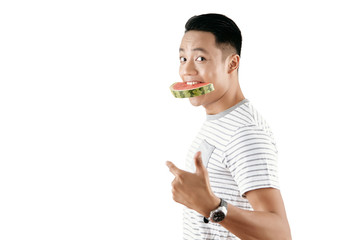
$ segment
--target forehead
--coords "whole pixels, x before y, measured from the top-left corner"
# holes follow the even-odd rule
[[[209,52],[219,50],[216,45],[215,38],[215,36],[211,33],[210,32],[198,31],[191,30],[191,31],[186,32],[183,37],[180,46],[180,50],[186,51],[189,50],[202,48]]]

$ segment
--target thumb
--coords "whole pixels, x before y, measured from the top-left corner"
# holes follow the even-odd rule
[[[201,153],[199,150],[195,155],[194,159],[196,168],[196,172],[199,173],[203,173],[205,169],[204,165],[203,165]]]

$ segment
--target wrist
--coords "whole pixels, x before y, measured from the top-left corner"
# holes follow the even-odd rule
[[[207,204],[204,204],[204,207],[199,213],[205,217],[208,218],[210,217],[210,212],[217,208],[220,204],[221,201],[220,198],[219,198],[214,195],[207,202]]]
[[[203,219],[204,223],[209,223],[210,220],[215,223],[219,223],[222,221],[223,221],[227,214],[227,207],[228,205],[226,201],[222,199],[220,199],[220,203],[218,207],[210,212],[209,217],[205,216],[204,217]]]

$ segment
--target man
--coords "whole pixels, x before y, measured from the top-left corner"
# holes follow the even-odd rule
[[[206,120],[190,148],[187,158],[186,170],[179,169],[173,163],[168,161],[167,165],[175,178],[172,184],[173,200],[186,206],[184,210],[184,239],[240,239],[244,240],[265,239],[287,240],[291,238],[290,230],[281,194],[279,190],[277,168],[277,149],[271,131],[267,123],[244,96],[239,85],[238,76],[242,38],[240,30],[234,22],[225,16],[217,14],[205,14],[190,18],[185,26],[185,32],[180,47],[180,67],[179,72],[183,82],[206,82],[213,83],[215,90],[205,95],[190,98],[191,105],[202,106],[206,109]]]

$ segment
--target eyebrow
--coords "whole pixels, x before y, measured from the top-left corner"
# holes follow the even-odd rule
[[[200,48],[195,48],[190,51],[194,51],[192,52],[196,51],[200,51],[205,53],[208,54],[208,51],[203,48],[202,48],[198,47]],[[179,48],[179,52],[184,51],[182,52],[186,51],[182,48]]]

